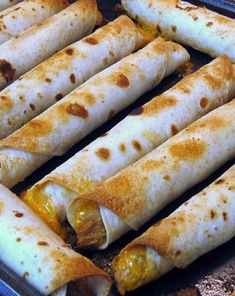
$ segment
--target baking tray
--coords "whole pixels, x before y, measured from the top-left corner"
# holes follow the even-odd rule
[[[198,259],[186,269],[182,270],[175,269],[158,280],[128,294],[134,296],[229,296],[235,289],[235,238],[224,245]],[[178,72],[166,78],[158,87],[143,96],[130,106],[118,114],[111,120],[90,134],[76,145],[65,155],[61,157],[55,157],[44,165],[24,181],[13,188],[13,191],[18,194],[39,180],[59,165],[61,164],[80,150],[116,124],[135,108],[142,105],[155,96],[169,88],[182,78],[182,73]],[[235,163],[235,159],[223,166],[207,179],[189,190],[163,210],[137,232],[130,232],[114,243],[105,251],[82,251],[81,253],[93,260],[93,262],[110,273],[110,261],[125,245],[138,236],[154,223],[160,219],[168,215],[186,200],[209,184]],[[0,296],[39,296],[40,294],[31,287],[0,262]],[[199,5],[206,6],[213,10],[228,16],[235,18],[235,0],[212,0],[196,1],[189,1]],[[106,20],[112,20],[117,17],[121,12],[115,6],[121,1],[115,0],[98,0],[98,4]],[[188,48],[191,56],[194,70],[211,61],[210,57],[195,50]],[[118,294],[114,286],[109,296],[117,296]],[[70,292],[70,296],[74,296],[74,292]]]

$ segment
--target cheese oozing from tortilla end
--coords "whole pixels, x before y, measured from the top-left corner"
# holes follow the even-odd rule
[[[69,219],[70,223],[74,229],[77,235],[77,245],[82,248],[87,247],[98,247],[102,245],[106,240],[106,231],[102,219],[100,212],[100,209],[98,204],[92,201],[84,199],[78,199],[76,203],[76,210]]]
[[[48,197],[43,191],[42,188],[36,188],[35,190],[31,191],[30,190],[25,192],[20,195],[21,199],[49,226],[53,231],[64,239],[66,236],[66,231],[62,226],[60,222],[57,214],[54,207],[53,207],[52,203]]]
[[[117,256],[116,256],[112,262],[112,267],[118,289],[121,295],[125,295],[126,291],[131,291],[156,279],[171,269],[172,269],[172,265],[161,257],[157,252],[152,249],[145,246],[140,245],[136,245],[125,249]]]

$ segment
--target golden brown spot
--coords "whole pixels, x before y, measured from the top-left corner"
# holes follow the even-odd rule
[[[51,123],[47,122],[49,121],[45,122],[42,120],[38,119],[34,119],[21,128],[20,133],[20,135],[24,137],[28,137],[45,136],[45,135],[50,133],[52,129],[52,127]]]
[[[210,117],[205,119],[200,122],[200,121],[193,124],[190,127],[186,128],[187,132],[192,133],[199,131],[197,130],[205,129],[214,130],[218,129],[223,128],[228,124],[225,118],[220,117],[216,116]]]
[[[40,246],[48,246],[49,244],[45,241],[39,241],[37,244]]]
[[[0,59],[0,72],[5,79],[7,83],[8,82],[9,82],[13,80],[15,73],[16,70],[13,67],[10,63],[3,59]]]
[[[171,28],[173,32],[176,32],[177,30],[177,26],[173,25],[172,24]]]
[[[143,112],[143,107],[141,107],[143,106],[139,107],[133,110],[129,115],[133,115],[133,116],[142,114]]]
[[[16,241],[19,242],[23,239],[20,238],[16,238]]]
[[[111,51],[109,51],[109,55],[112,57],[114,57],[115,56],[113,52]]]
[[[7,120],[9,126],[11,126],[13,123],[11,119],[9,117]]]
[[[198,17],[194,15],[192,17],[194,21],[197,21],[198,19]]]
[[[92,37],[88,37],[84,39],[84,42],[88,43],[92,45],[97,45],[98,44],[98,40],[96,38]]]
[[[76,80],[75,75],[73,73],[70,75],[70,79],[71,83],[75,84]]]
[[[119,87],[123,88],[127,88],[130,84],[129,80],[128,80],[127,76],[124,76],[126,75],[119,73],[121,74],[118,74],[115,80],[115,84]]]
[[[208,74],[204,76],[204,78],[206,81],[208,85],[212,90],[216,90],[220,89],[223,83],[224,82],[220,79],[218,79]]]
[[[75,51],[71,48],[67,48],[65,51],[66,54],[70,56],[72,56],[74,52]]]
[[[217,182],[216,180],[214,184],[218,185],[221,184],[222,184],[226,181],[222,178],[218,179]]]
[[[95,96],[93,94],[86,92],[85,91],[82,95],[87,103],[90,105],[94,105],[96,102]]]
[[[24,101],[24,96],[19,96],[19,99],[22,101]]]
[[[147,160],[144,164],[143,166],[143,170],[148,170],[146,171],[152,170],[156,170],[164,164],[164,161],[162,160]]]
[[[177,99],[173,96],[171,96],[165,95],[164,94],[158,97],[157,97],[151,101],[147,104],[143,106],[143,113],[144,115],[148,115],[150,116],[159,113],[165,109],[171,108],[175,106],[177,103]]]
[[[171,127],[171,133],[173,136],[177,134],[178,133],[178,129],[176,125],[174,124],[172,124]]]
[[[172,178],[168,175],[164,175],[163,179],[167,181],[170,181],[171,179]]]
[[[123,153],[125,153],[127,149],[125,144],[121,143],[119,146],[120,151]]]
[[[213,24],[213,22],[209,22],[205,25],[208,27],[211,27]]]
[[[173,144],[169,147],[169,151],[171,155],[175,158],[179,160],[187,161],[191,161],[193,162],[198,160],[199,159],[205,154],[206,150],[206,146],[205,142],[200,141],[193,139],[189,139],[191,140],[187,140]]]
[[[63,98],[63,94],[59,93],[55,96],[56,101],[58,101],[62,99]]]
[[[142,148],[141,144],[136,140],[132,140],[132,144],[136,151],[141,152]]]
[[[217,212],[215,210],[211,210],[210,213],[211,219],[215,219],[217,216]]]
[[[227,213],[225,212],[223,212],[223,220],[226,221],[227,219]]]
[[[36,108],[36,106],[35,105],[31,103],[30,105],[29,105],[32,110],[34,111]]]
[[[51,79],[50,78],[46,78],[45,80],[47,83],[51,83]]]
[[[80,117],[84,119],[88,118],[89,113],[88,112],[83,106],[76,103],[72,104],[70,104],[66,109],[67,113],[72,115]]]
[[[1,95],[0,98],[0,109],[4,110],[9,109],[13,106],[13,102],[11,98],[7,96],[3,95]]]
[[[110,151],[108,148],[100,148],[96,151],[96,155],[102,160],[106,160],[105,161],[109,160],[111,156],[111,152]]]
[[[208,105],[209,101],[207,97],[202,97],[200,100],[200,105],[202,109],[206,108]]]
[[[0,213],[1,213],[4,207],[4,202],[2,201],[0,201]]]
[[[20,218],[24,216],[24,214],[20,212],[15,212],[15,216],[18,218]]]

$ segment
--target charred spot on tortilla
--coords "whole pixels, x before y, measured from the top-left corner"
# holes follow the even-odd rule
[[[171,132],[172,136],[176,135],[178,133],[178,129],[176,125],[174,124],[172,124],[171,127]]]
[[[70,56],[72,56],[74,52],[75,51],[71,48],[67,48],[65,51],[66,54]]]
[[[211,219],[215,219],[217,216],[217,212],[216,211],[212,209],[210,212],[210,215]]]
[[[20,99],[23,103],[24,99],[24,96],[19,96],[19,101]]]
[[[58,101],[62,99],[63,98],[63,94],[59,93],[55,96],[55,100]]]
[[[126,75],[125,75],[121,73],[117,75],[116,80],[116,85],[122,88],[126,88],[129,87],[130,83],[129,80]]]
[[[17,239],[16,237],[16,242],[20,242],[22,239],[18,237]]]
[[[227,213],[225,212],[223,212],[223,220],[226,221],[227,219]]]
[[[175,254],[175,256],[180,256],[181,254],[181,250],[177,250]]]
[[[203,109],[207,107],[209,103],[209,101],[207,97],[202,97],[200,100],[200,107]]]
[[[36,243],[40,246],[48,246],[49,244],[45,241],[39,241]]]
[[[208,27],[211,27],[213,24],[213,22],[209,22],[205,25]]]
[[[36,106],[32,103],[29,105],[33,112],[36,108]]]
[[[89,114],[87,110],[84,108],[85,107],[76,103],[75,103],[73,104],[68,105],[66,109],[67,113],[72,115],[80,117],[84,119],[88,118]]]
[[[107,148],[100,148],[96,151],[96,155],[102,160],[107,161],[111,158],[111,153],[109,149]]]
[[[162,30],[159,24],[157,24],[156,28],[158,33],[161,34],[162,32]]]
[[[88,37],[84,39],[85,42],[92,45],[97,45],[99,43],[97,39],[93,37]]]
[[[46,78],[45,80],[47,83],[51,83],[51,79],[50,78]]]
[[[15,217],[20,218],[24,216],[24,214],[20,212],[16,211],[14,211]]]
[[[163,178],[165,181],[170,181],[171,179],[172,178],[168,175],[164,175]]]
[[[222,184],[226,181],[222,178],[218,179],[217,182],[216,180],[214,184],[218,185],[221,184]]]
[[[136,151],[141,152],[142,151],[142,147],[140,143],[138,143],[140,142],[136,140],[132,140],[132,144]]]
[[[90,105],[94,105],[96,102],[95,96],[93,94],[88,92],[84,92],[83,96],[84,96],[85,101]]]
[[[143,112],[143,107],[141,107],[143,106],[139,107],[133,110],[133,111],[129,114],[133,116],[142,114]]]
[[[70,79],[71,83],[75,84],[76,80],[75,75],[73,73],[70,75]]]
[[[9,82],[13,80],[15,73],[16,70],[13,67],[9,62],[3,59],[0,59],[0,72],[5,79],[7,83],[8,82]]]
[[[125,144],[123,143],[122,142],[119,146],[119,148],[122,153],[126,152],[127,149]]]

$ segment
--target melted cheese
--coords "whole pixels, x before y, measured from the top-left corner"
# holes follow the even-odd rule
[[[58,218],[55,210],[50,200],[46,194],[44,194],[42,189],[36,187],[34,190],[28,191],[24,193],[21,195],[21,199],[36,213],[41,219],[45,221],[48,226],[55,232],[63,238],[67,237],[66,236],[66,232],[64,228],[61,225]]]
[[[153,280],[157,277],[158,273],[158,266],[156,262],[147,255],[147,248],[143,246],[134,246],[136,247],[129,248],[123,251],[116,257],[114,259],[112,263],[115,278],[117,282],[118,288],[121,294],[124,295],[126,291],[130,291],[135,289]]]
[[[73,227],[77,234],[77,243],[79,247],[84,247],[93,246],[97,247],[103,244],[106,238],[106,233],[105,228],[102,221],[102,218],[100,214],[99,206],[95,202],[88,200],[82,199],[78,199],[77,204],[76,210],[73,214],[71,220],[70,218],[70,223]]]

